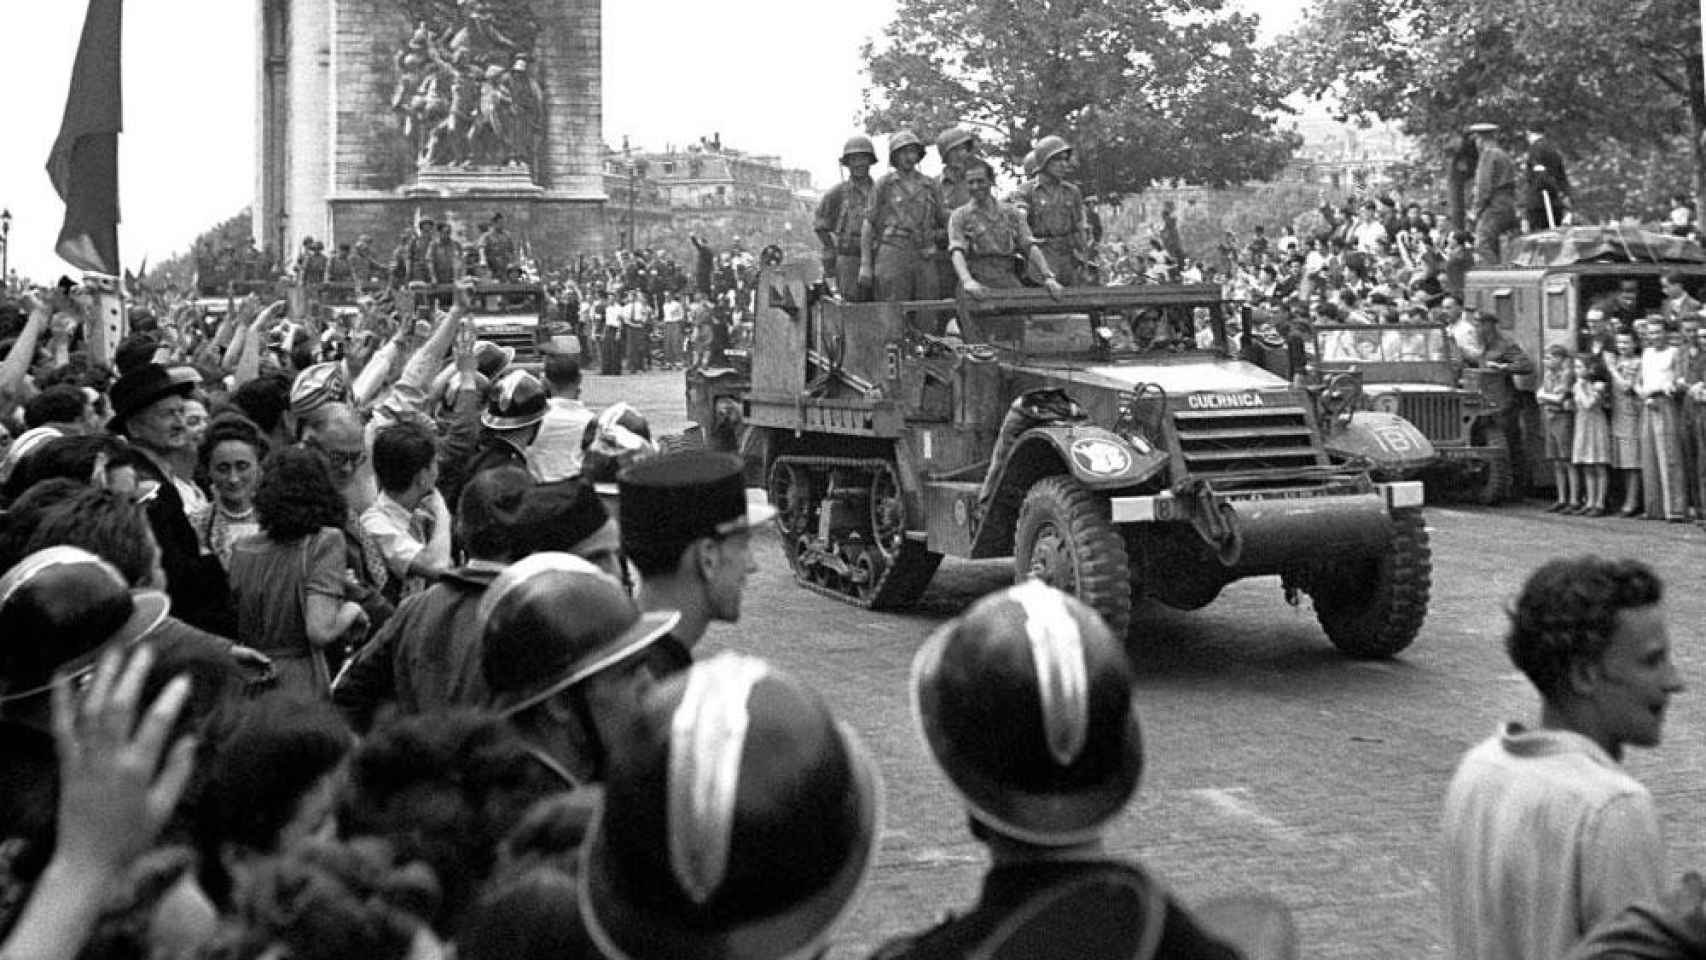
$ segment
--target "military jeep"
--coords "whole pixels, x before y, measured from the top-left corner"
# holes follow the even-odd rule
[[[1214,285],[1069,288],[1058,301],[1041,290],[1000,291],[982,299],[847,304],[827,295],[805,266],[772,269],[761,276],[750,391],[742,401],[743,451],[762,472],[796,581],[820,593],[874,609],[904,605],[922,595],[942,557],[1013,558],[1015,579],[1037,577],[1083,598],[1123,637],[1136,599],[1147,597],[1184,610],[1209,604],[1233,579],[1276,574],[1289,601],[1308,594],[1330,641],[1353,657],[1391,656],[1412,643],[1426,615],[1431,569],[1419,481],[1376,482],[1370,469],[1396,471],[1434,456],[1425,438],[1398,416],[1359,409],[1354,379],[1336,378],[1316,389],[1297,388],[1238,356],[1233,343],[1248,340],[1249,317]]]
[[[1513,482],[1510,456],[1500,419],[1482,397],[1478,371],[1465,370],[1454,341],[1440,325],[1428,323],[1314,325],[1316,369],[1323,375],[1354,374],[1360,378],[1363,405],[1366,409],[1400,415],[1426,436],[1440,457],[1436,463],[1423,465],[1409,475],[1423,475],[1431,489],[1443,488],[1489,506],[1506,500]]]

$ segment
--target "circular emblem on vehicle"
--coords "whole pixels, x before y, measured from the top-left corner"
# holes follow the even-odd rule
[[[969,513],[966,501],[962,500],[956,500],[953,507],[953,516],[955,524],[962,527],[966,526],[969,518]]]
[[[1115,475],[1127,470],[1131,463],[1130,456],[1122,446],[1109,440],[1097,438],[1086,438],[1075,441],[1070,448],[1071,455],[1079,467],[1086,472],[1098,475]]]

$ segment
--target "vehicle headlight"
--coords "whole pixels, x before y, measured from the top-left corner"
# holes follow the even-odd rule
[[[1378,412],[1390,414],[1397,414],[1400,406],[1400,396],[1395,393],[1380,393],[1370,397],[1370,404],[1372,409]]]

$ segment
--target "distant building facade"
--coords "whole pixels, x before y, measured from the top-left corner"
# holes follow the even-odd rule
[[[741,236],[757,244],[776,242],[788,249],[809,250],[814,242],[810,221],[820,196],[807,170],[785,166],[777,156],[752,154],[725,146],[716,135],[686,147],[655,152],[606,148],[602,180],[608,201],[606,235],[632,241],[624,245],[651,246],[684,238],[689,232],[715,237]]]

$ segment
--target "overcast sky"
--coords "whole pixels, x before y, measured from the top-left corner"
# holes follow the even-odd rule
[[[808,168],[823,187],[836,177],[835,155],[861,105],[860,43],[879,32],[894,12],[894,0],[615,0],[604,5],[605,140],[616,147],[627,134],[638,148],[659,149],[720,132],[725,145],[750,152],[778,154],[789,164]],[[125,0],[124,62],[125,130],[120,142],[123,261],[133,268],[146,256],[155,262],[186,246],[199,232],[244,208],[252,199],[254,176],[254,0]],[[69,268],[51,251],[64,212],[46,177],[45,162],[57,132],[86,4],[80,0],[0,0],[0,22],[8,25],[7,73],[21,82],[7,99],[4,147],[0,149],[0,205],[13,213],[9,263],[22,273],[47,283]],[[1293,22],[1304,0],[1244,0],[1243,7],[1263,15],[1266,34]]]

